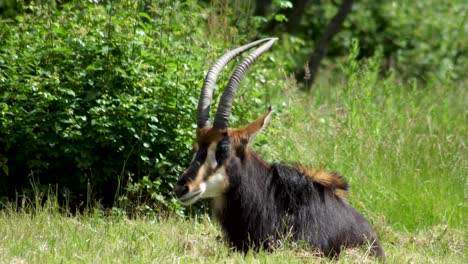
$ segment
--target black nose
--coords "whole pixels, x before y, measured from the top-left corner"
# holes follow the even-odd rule
[[[186,194],[189,190],[189,188],[185,186],[177,185],[175,188],[175,192],[177,197],[179,198]]]

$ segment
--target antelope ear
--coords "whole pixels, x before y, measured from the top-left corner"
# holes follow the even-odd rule
[[[245,132],[247,135],[249,143],[251,143],[255,138],[267,125],[271,117],[273,111],[271,106],[270,106],[267,113],[264,114],[251,123],[246,127],[245,128]]]

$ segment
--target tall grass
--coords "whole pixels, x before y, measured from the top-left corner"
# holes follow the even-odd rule
[[[102,210],[96,209],[72,216],[66,215],[59,210],[56,200],[52,194],[42,206],[37,207],[33,204],[27,203],[21,208],[10,207],[0,212],[0,263],[171,263],[353,263],[373,263],[377,260],[369,256],[366,249],[345,251],[338,261],[318,257],[311,248],[306,245],[286,240],[279,244],[274,252],[242,253],[230,251],[220,238],[220,228],[206,216],[184,219],[171,217],[167,218],[137,217],[131,220],[116,211],[106,214]],[[433,228],[422,232],[415,232],[409,235],[382,228],[381,233],[393,239],[382,240],[386,250],[388,263],[462,263],[464,249],[463,234],[457,230]]]
[[[467,211],[466,196],[468,165],[466,145],[467,129],[467,91],[460,83],[429,81],[425,87],[420,87],[415,83],[401,83],[391,73],[382,79],[380,71],[380,54],[363,63],[357,63],[355,57],[358,53],[358,46],[356,42],[349,58],[339,70],[346,74],[345,79],[330,85],[317,85],[310,95],[299,94],[286,86],[277,94],[290,94],[288,98],[277,96],[280,112],[270,126],[268,137],[272,139],[269,144],[259,148],[270,160],[300,161],[311,166],[319,166],[338,171],[350,181],[352,194],[349,201],[370,218],[384,223],[398,230],[414,231],[436,225],[445,225],[456,228],[466,228],[465,218]]]

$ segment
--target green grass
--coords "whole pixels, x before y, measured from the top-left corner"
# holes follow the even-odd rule
[[[0,213],[0,263],[308,263],[312,260],[328,263],[333,261],[320,258],[313,254],[311,249],[303,245],[290,243],[279,245],[277,250],[272,253],[261,252],[257,254],[250,253],[246,255],[229,251],[220,238],[220,228],[206,216],[187,220],[176,218],[154,219],[144,218],[130,219],[116,215],[104,217],[100,212],[70,217],[59,213],[53,208],[34,210],[33,213],[4,210]],[[463,235],[460,231],[438,227],[415,233],[396,232],[387,227],[381,226],[377,230],[384,239],[384,246],[387,252],[388,263],[463,263],[464,255]],[[376,260],[369,257],[364,250],[347,250],[337,263],[372,263]]]

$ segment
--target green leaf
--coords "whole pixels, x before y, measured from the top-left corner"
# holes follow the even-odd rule
[[[8,166],[4,164],[5,165],[2,165],[3,172],[4,172],[6,176],[9,176],[9,170]]]
[[[288,9],[293,8],[293,5],[291,1],[289,1],[281,0],[279,4],[281,10],[282,9]]]
[[[145,18],[150,21],[151,19],[151,18],[147,13],[143,12],[139,12],[139,16],[143,18]]]
[[[283,14],[276,14],[274,17],[275,21],[280,22],[285,22],[287,21],[287,17]]]

